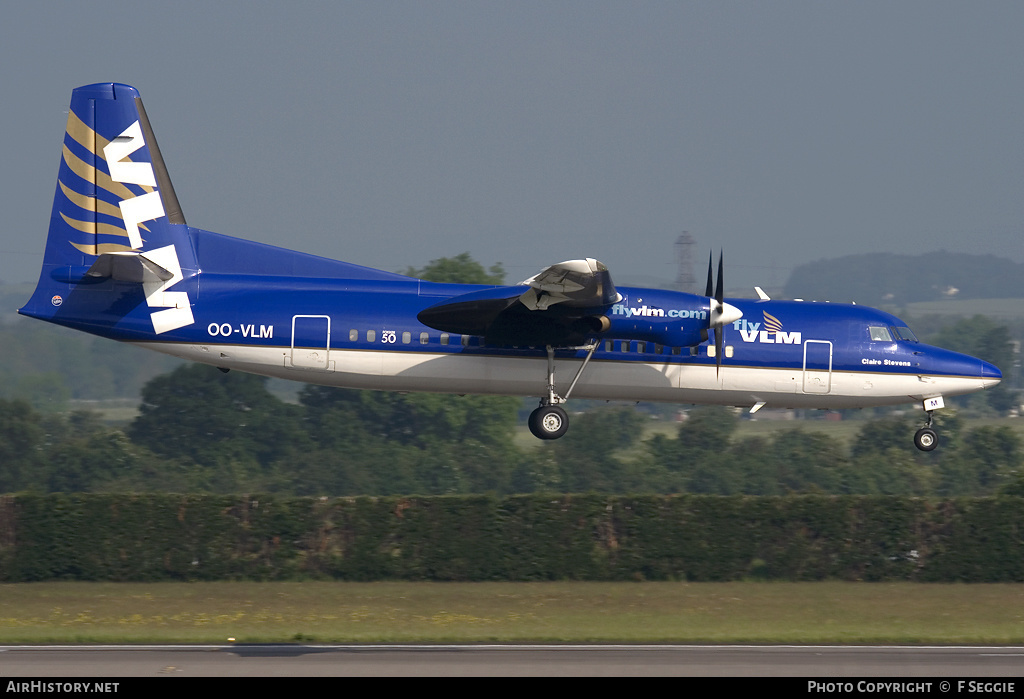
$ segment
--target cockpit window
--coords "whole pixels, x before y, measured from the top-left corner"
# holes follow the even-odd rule
[[[869,326],[870,339],[873,341],[877,341],[892,342],[892,337],[887,327],[881,326]]]
[[[893,326],[891,329],[895,337],[899,340],[913,342],[918,342],[918,340],[913,332],[907,326]]]

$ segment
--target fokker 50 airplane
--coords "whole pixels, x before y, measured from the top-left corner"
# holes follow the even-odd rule
[[[921,402],[929,418],[914,440],[922,451],[937,445],[930,412],[943,406],[943,397],[974,392],[999,383],[1002,374],[995,366],[972,357],[920,343],[902,321],[887,313],[863,306],[771,300],[759,290],[760,300],[724,300],[722,260],[713,289],[711,263],[705,296],[655,289],[616,287],[606,266],[591,258],[554,264],[519,285],[499,287],[435,283],[217,234],[187,226],[137,90],[127,85],[102,82],[73,90],[42,270],[36,290],[21,314],[218,367],[319,384],[367,389],[537,396],[541,402],[528,421],[533,434],[546,440],[561,437],[569,425],[563,405],[571,393],[582,398],[715,404],[735,406],[837,409]],[[563,394],[557,390],[555,376],[573,376]]]

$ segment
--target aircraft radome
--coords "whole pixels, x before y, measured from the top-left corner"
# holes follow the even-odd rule
[[[533,433],[544,440],[560,437],[569,426],[563,405],[569,397],[742,406],[754,412],[764,407],[839,409],[921,402],[929,419],[914,440],[925,451],[937,445],[930,417],[946,397],[978,391],[1001,381],[1000,369],[979,359],[920,343],[902,320],[880,310],[854,305],[760,299],[724,300],[722,258],[714,285],[710,271],[705,295],[615,286],[607,266],[591,258],[555,263],[520,284],[500,287],[435,283],[213,233],[187,225],[137,90],[127,85],[102,82],[73,90],[41,274],[34,294],[21,314],[221,368],[326,385],[366,389],[537,396],[541,403],[528,420]],[[555,383],[564,376],[572,377],[561,393]]]

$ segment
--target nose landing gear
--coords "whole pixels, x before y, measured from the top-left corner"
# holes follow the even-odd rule
[[[938,444],[937,432],[932,427],[933,415],[933,411],[944,406],[942,396],[926,399],[923,404],[927,417],[926,425],[916,432],[914,438],[914,444],[919,450],[927,452],[934,450]]]

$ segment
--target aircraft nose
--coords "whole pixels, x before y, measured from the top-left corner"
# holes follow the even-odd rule
[[[992,364],[981,360],[981,377],[983,385],[986,388],[994,386],[1001,382],[1002,378],[1002,374],[999,368]]]

